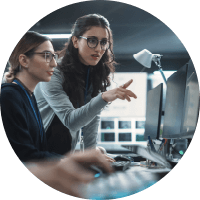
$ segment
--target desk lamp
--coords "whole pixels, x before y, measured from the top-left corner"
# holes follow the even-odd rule
[[[133,54],[133,56],[135,59],[136,60],[142,65],[147,68],[151,68],[151,62],[154,61],[156,65],[157,65],[162,76],[164,80],[165,84],[167,84],[166,78],[162,70],[161,64],[160,60],[162,55],[158,54],[153,54],[149,51],[145,49],[136,54]]]

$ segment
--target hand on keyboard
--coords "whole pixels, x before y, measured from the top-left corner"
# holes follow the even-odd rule
[[[106,151],[103,147],[99,146],[95,148],[97,149],[96,150],[101,153],[103,154],[107,161],[111,162],[115,162],[116,161],[112,158],[108,156]]]
[[[116,160],[110,157],[105,154],[106,155],[104,155],[107,161],[112,162],[116,162]]]

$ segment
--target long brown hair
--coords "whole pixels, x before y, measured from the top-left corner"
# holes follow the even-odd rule
[[[104,54],[99,62],[95,67],[91,67],[90,78],[91,76],[91,81],[93,88],[92,97],[95,97],[100,92],[106,91],[107,87],[110,86],[110,81],[109,77],[110,73],[114,73],[115,69],[115,65],[113,49],[113,41],[112,32],[110,28],[110,24],[106,18],[98,14],[89,14],[78,18],[73,26],[72,31],[72,35],[68,43],[66,43],[64,48],[58,53],[59,57],[63,57],[61,62],[58,67],[63,73],[64,77],[63,88],[69,97],[74,107],[77,107],[77,104],[82,107],[83,103],[84,85],[85,81],[82,75],[82,65],[78,57],[78,49],[74,48],[72,40],[72,36],[76,36],[78,39],[80,35],[81,36],[92,27],[97,26],[95,27],[100,27],[105,28],[108,32],[109,36],[110,48],[106,50]]]
[[[24,35],[18,43],[14,49],[9,59],[10,70],[11,74],[12,72],[15,76],[20,70],[19,55],[22,54],[26,55],[27,57],[31,58],[31,56],[33,56],[32,52],[34,52],[40,44],[41,45],[43,42],[47,41],[51,41],[49,38],[38,33],[33,31],[28,31],[28,32],[24,34]]]

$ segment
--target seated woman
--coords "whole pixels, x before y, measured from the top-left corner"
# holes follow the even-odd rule
[[[49,38],[43,36],[35,32],[27,32],[18,43],[11,55],[9,61],[11,66],[10,71],[16,78],[10,83],[3,83],[1,89],[1,110],[2,118],[6,134],[16,154],[19,158],[33,174],[45,183],[54,188],[64,193],[83,198],[81,188],[84,184],[94,180],[94,173],[88,169],[90,165],[94,164],[101,167],[106,171],[111,173],[113,171],[106,156],[94,150],[70,154],[70,153],[64,156],[48,151],[46,136],[41,118],[33,92],[37,84],[41,81],[45,82],[50,81],[52,75],[56,64],[57,55],[54,53],[54,49]]]
[[[57,55],[54,53],[54,49],[50,39],[35,32],[30,31],[25,34],[14,49],[9,59],[9,62],[11,66],[9,70],[11,75],[10,83],[4,83],[1,87],[1,113],[5,131],[12,146],[19,159],[24,162],[36,160],[44,160],[52,158],[60,158],[61,155],[48,151],[46,136],[38,107],[33,92],[37,84],[41,81],[46,82],[50,81],[56,66]],[[107,158],[111,161],[114,159]]]
[[[12,83],[4,83],[1,87],[1,111],[4,128],[8,138],[15,152],[21,161],[37,160],[61,157],[60,155],[52,152],[49,152],[47,148],[47,141],[40,114],[33,92],[37,84],[41,81],[48,82],[53,74],[54,69],[57,65],[56,60],[58,55],[54,54],[54,49],[50,39],[35,32],[27,32],[21,39],[13,51],[9,59],[11,67],[10,71],[14,74],[15,78]]]

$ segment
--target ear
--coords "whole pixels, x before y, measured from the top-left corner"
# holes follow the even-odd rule
[[[78,48],[78,38],[76,36],[72,36],[72,41],[74,48]]]
[[[19,62],[22,67],[27,68],[27,65],[29,61],[27,56],[23,54],[20,54],[19,57]]]

